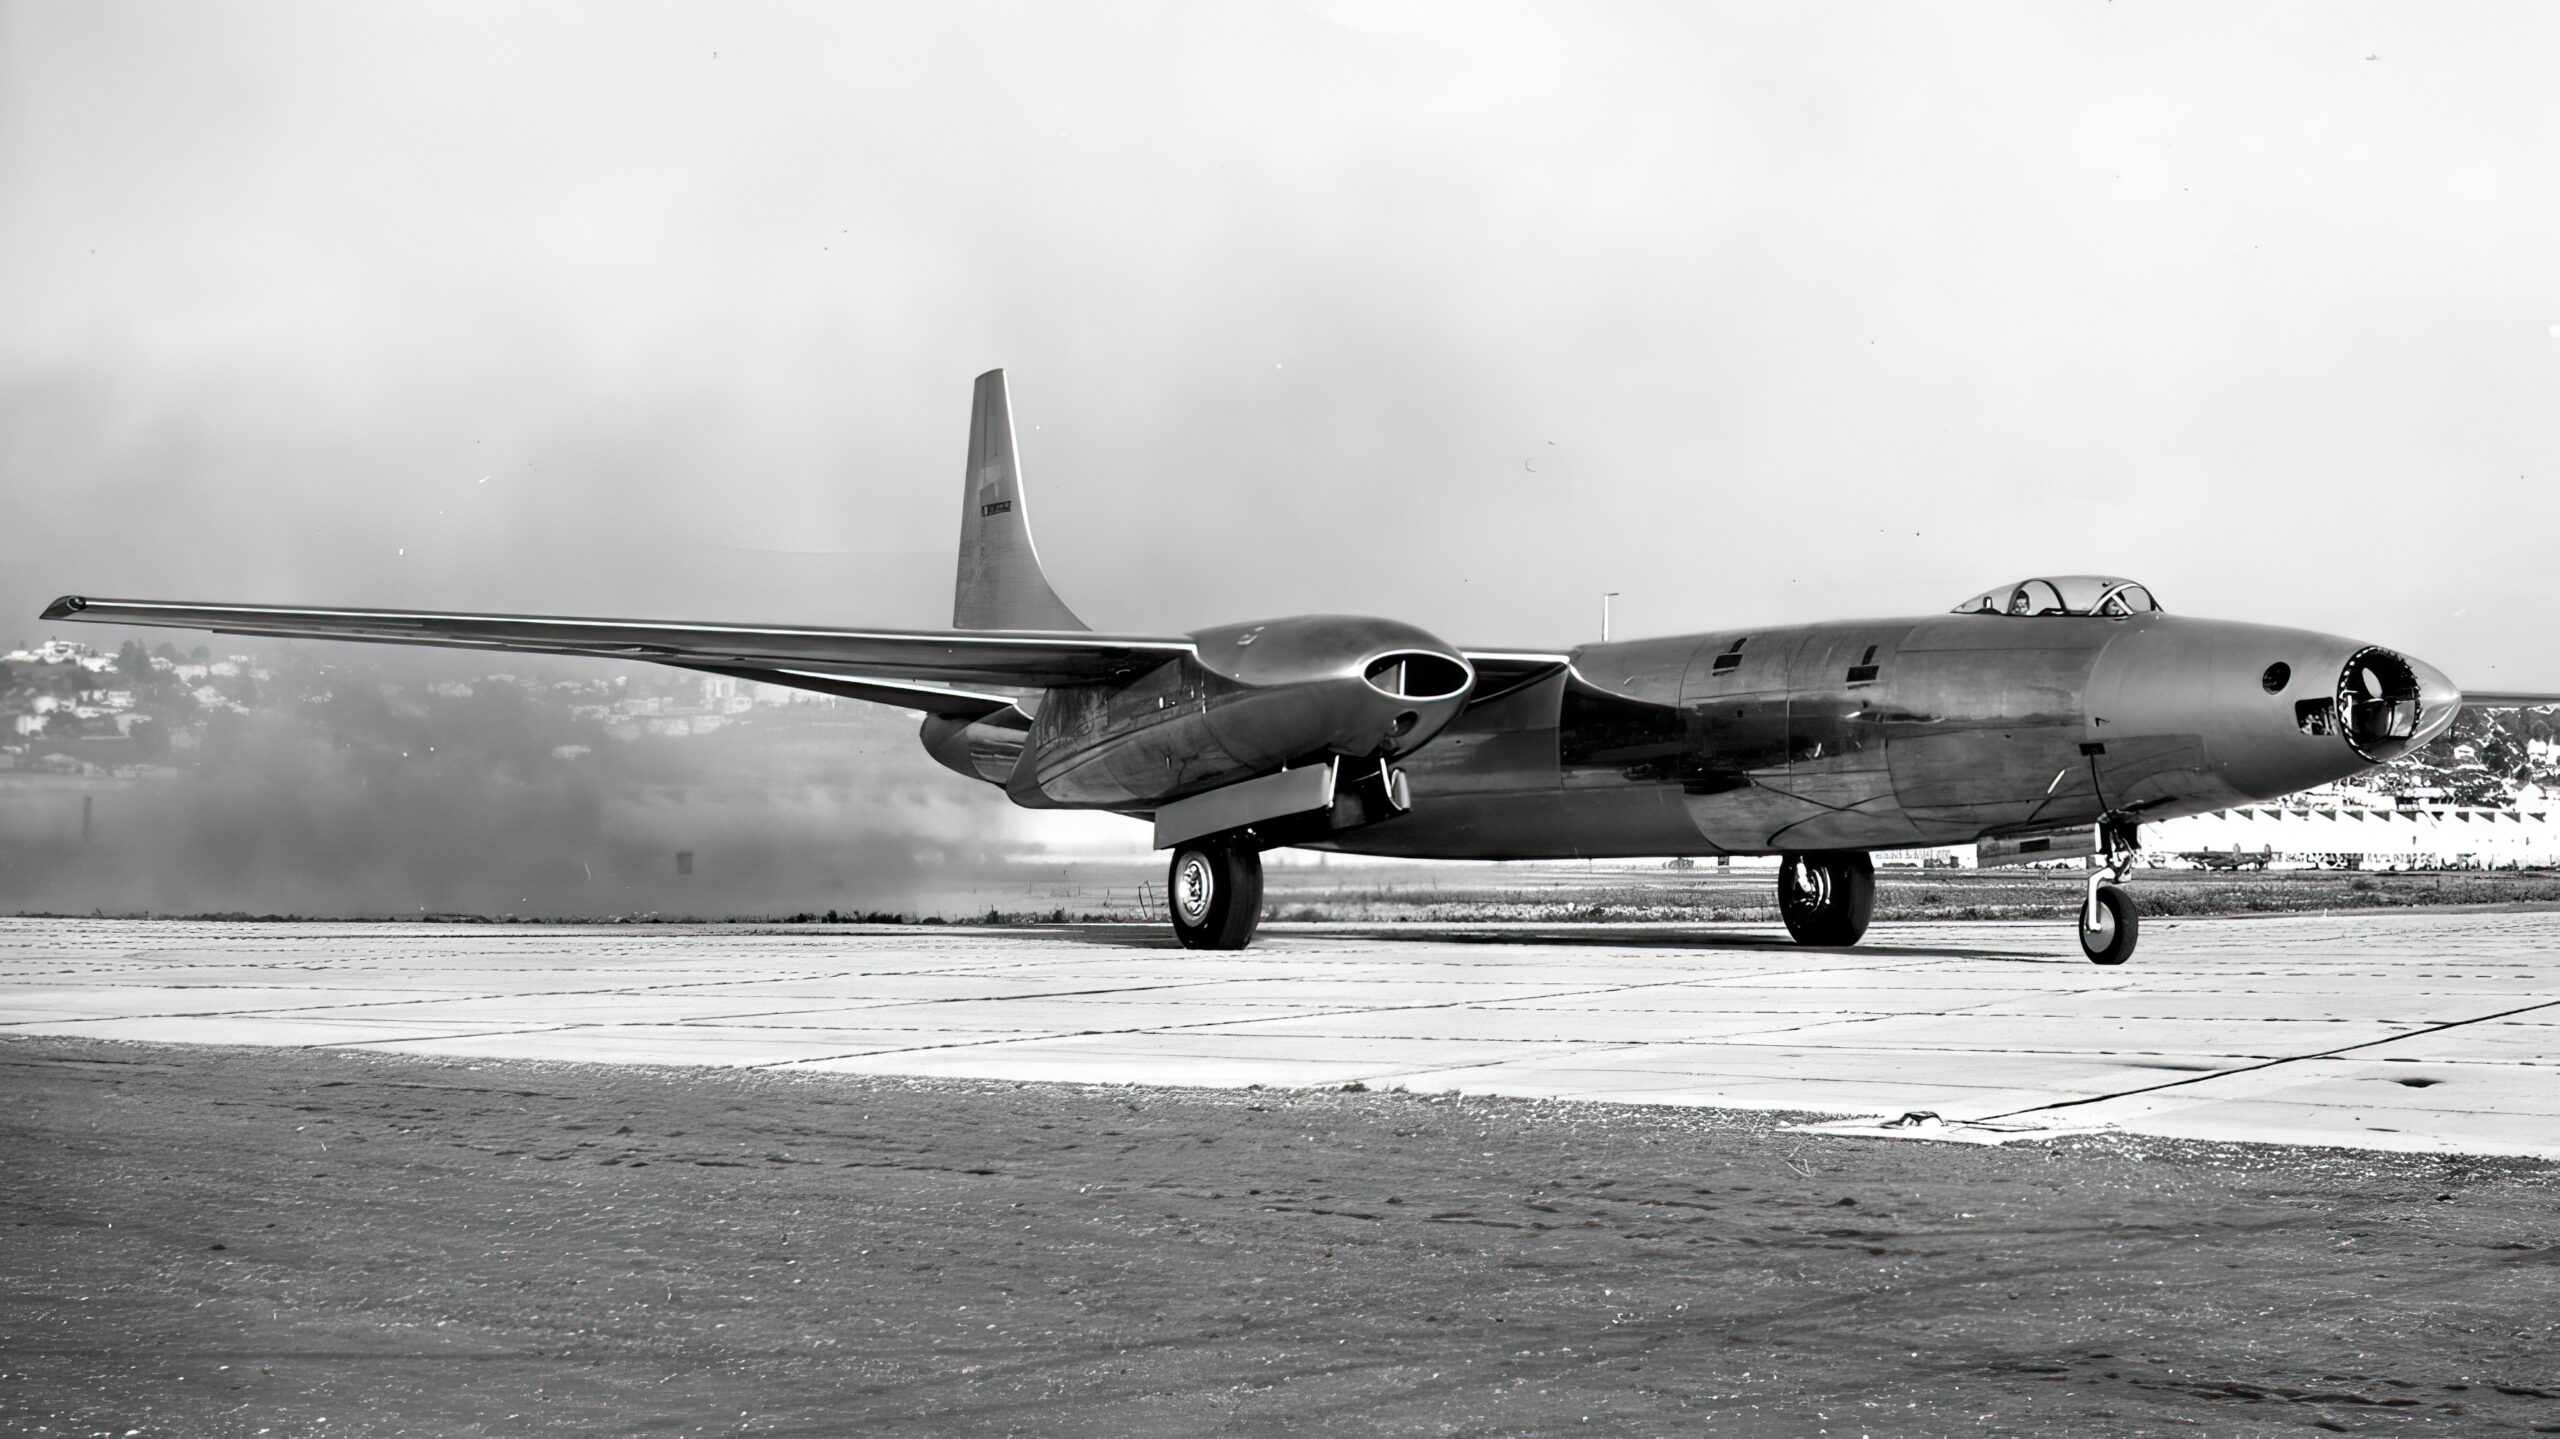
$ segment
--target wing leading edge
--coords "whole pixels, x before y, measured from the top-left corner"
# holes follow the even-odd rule
[[[1476,686],[1466,705],[1472,709],[1521,690],[1567,667],[1573,656],[1560,652],[1461,649],[1463,655],[1476,672]]]
[[[65,597],[48,606],[42,617],[269,637],[343,640],[635,660],[705,670],[947,713],[963,713],[1009,702],[1009,698],[949,691],[953,703],[946,707],[934,686],[975,684],[1027,689],[1124,679],[1193,652],[1188,639],[1052,633],[855,630],[346,608],[318,609]]]

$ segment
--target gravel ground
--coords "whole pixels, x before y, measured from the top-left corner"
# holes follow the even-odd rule
[[[1165,1091],[408,1059],[362,1053],[0,1040],[0,1427],[19,1434],[177,1435],[1543,1433],[1782,1435],[2560,1432],[2560,1186],[2548,1165],[2105,1138],[2000,1148],[1803,1136],[1769,1115],[1302,1091]]]

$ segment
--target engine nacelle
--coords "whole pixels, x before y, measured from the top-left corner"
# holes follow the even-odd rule
[[[1030,804],[1127,807],[1149,805],[1327,755],[1386,760],[1409,752],[1439,733],[1463,708],[1474,687],[1474,670],[1454,648],[1410,624],[1365,617],[1311,616],[1203,630],[1191,636],[1197,653],[1122,684],[1054,690],[1041,701],[1030,737],[1030,758],[1009,787],[1017,799]]]

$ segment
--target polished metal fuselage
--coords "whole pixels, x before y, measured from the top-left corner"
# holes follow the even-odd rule
[[[2118,819],[2163,819],[2261,800],[2340,778],[2374,764],[2333,731],[2307,731],[2297,706],[2320,704],[2360,643],[2307,631],[2150,613],[2121,617],[1966,614],[1759,628],[1581,646],[1556,668],[1504,690],[1485,682],[1437,734],[1397,758],[1410,783],[1410,811],[1328,837],[1321,847],[1395,856],[1484,859],[1739,854],[1932,846]],[[1005,780],[1019,802],[1143,810],[1148,799],[1197,789],[1213,775],[1180,759],[1188,751],[1223,770],[1286,760],[1284,741],[1173,744],[1183,725],[1226,734],[1217,682],[1186,662],[1106,691],[1052,691],[1008,749],[1001,732],[976,772]],[[1276,737],[1296,699],[1277,691],[1224,696]],[[2430,696],[2422,744],[2449,723],[2459,699],[2442,677],[2419,665]],[[1121,748],[1116,735],[1157,735],[1157,742]],[[2291,677],[2269,688],[2274,665]]]
[[[2336,736],[2303,733],[2294,707],[2328,683],[2361,645],[2318,633],[2154,614],[2120,618],[1966,614],[1769,628],[1585,646],[1562,673],[1474,706],[1406,764],[1415,803],[1410,813],[1334,838],[1332,848],[1415,857],[1525,858],[1772,853],[1968,844],[1986,835],[2084,826],[2107,816],[2161,819],[2265,799],[2346,776],[2371,765]],[[2262,677],[2280,661],[2297,677],[2270,693]]]

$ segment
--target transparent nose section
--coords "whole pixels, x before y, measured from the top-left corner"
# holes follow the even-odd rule
[[[2424,663],[2380,647],[2368,647],[2352,654],[2340,672],[2334,702],[2337,728],[2355,753],[2370,761],[2382,762],[2423,746],[2448,728],[2460,710],[2461,694],[2445,675]]]

